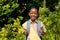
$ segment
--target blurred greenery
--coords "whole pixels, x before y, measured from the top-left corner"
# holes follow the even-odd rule
[[[24,40],[25,37],[22,32],[23,29],[21,25],[27,20],[30,18],[27,16],[27,10],[26,10],[29,5],[33,4],[37,4],[39,7],[39,16],[38,20],[42,21],[45,25],[47,30],[47,31],[46,35],[43,36],[43,40],[60,40],[60,0],[0,0],[0,40]]]

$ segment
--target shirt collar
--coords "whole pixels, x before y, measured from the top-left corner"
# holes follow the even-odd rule
[[[38,23],[36,18],[35,23]],[[33,23],[31,20],[30,18],[30,23]]]

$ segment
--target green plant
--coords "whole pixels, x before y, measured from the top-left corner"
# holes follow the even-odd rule
[[[6,25],[1,29],[0,34],[0,40],[24,40],[24,36],[22,32],[23,28],[21,27],[20,22],[18,18],[16,18],[16,21],[15,19],[13,24],[10,24]]]

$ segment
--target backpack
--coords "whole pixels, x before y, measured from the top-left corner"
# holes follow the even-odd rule
[[[39,32],[38,31],[39,29],[40,31],[41,23],[40,21],[37,21],[38,25],[37,23],[37,31],[40,38],[41,37],[42,37],[41,33]],[[26,28],[27,26],[28,34],[26,36],[26,40],[30,31],[30,20],[28,20],[26,26],[27,24]]]

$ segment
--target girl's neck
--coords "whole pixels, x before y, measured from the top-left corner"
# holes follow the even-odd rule
[[[37,20],[32,20],[30,21],[35,22]]]

